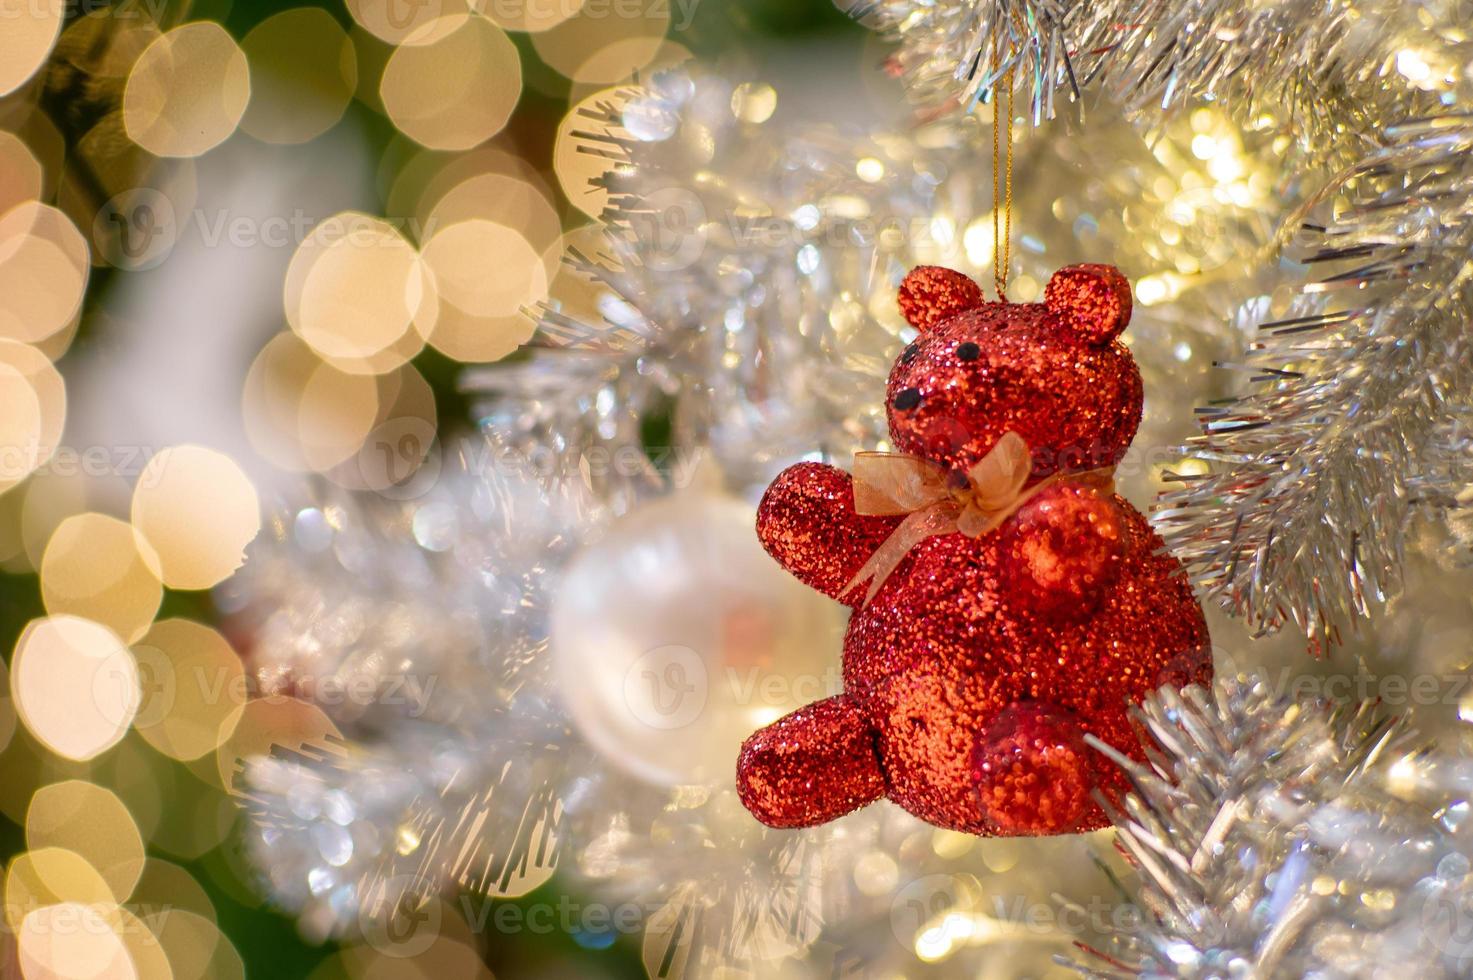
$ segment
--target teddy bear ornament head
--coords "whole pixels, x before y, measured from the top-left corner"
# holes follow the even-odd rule
[[[1034,476],[1047,476],[1060,468],[1093,469],[1116,464],[1127,451],[1141,419],[1142,383],[1130,351],[1117,340],[1130,318],[1132,308],[1130,284],[1113,266],[1081,265],[1062,269],[1050,278],[1041,304],[985,302],[977,284],[963,274],[939,267],[918,267],[905,278],[899,293],[900,310],[920,334],[895,361],[886,392],[887,417],[897,450],[930,459],[947,468],[965,469],[982,459],[1008,430],[1019,434],[1030,447]]]
[[[738,762],[738,792],[751,813],[771,827],[802,827],[824,822],[884,797],[937,826],[990,836],[1072,833],[1106,825],[1095,795],[1115,796],[1127,787],[1122,773],[1084,740],[1090,734],[1126,756],[1143,758],[1127,710],[1160,685],[1205,681],[1212,672],[1205,621],[1185,578],[1141,514],[1114,491],[1113,474],[1141,422],[1142,384],[1130,352],[1118,339],[1131,314],[1130,286],[1113,266],[1079,264],[1053,274],[1039,303],[987,302],[975,282],[952,270],[926,266],[910,272],[899,289],[899,306],[919,335],[898,357],[884,394],[894,452],[859,454],[852,474],[825,464],[800,463],[779,474],[759,505],[757,532],[768,552],[802,581],[853,608],[843,649],[843,692],[793,712],[749,737]]]

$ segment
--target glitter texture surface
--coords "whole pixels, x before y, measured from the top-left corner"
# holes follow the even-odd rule
[[[1212,675],[1206,625],[1181,571],[1144,519],[1126,500],[1064,480],[1035,497],[997,529],[973,539],[959,533],[930,536],[912,549],[870,603],[854,610],[843,651],[845,694],[787,716],[747,740],[737,777],[748,808],[766,824],[787,827],[819,824],[875,798],[875,772],[883,779],[883,796],[937,826],[986,835],[1035,835],[1083,831],[1108,824],[1090,790],[1115,796],[1126,788],[1121,773],[1081,741],[1090,733],[1135,759],[1142,756],[1127,710],[1161,685],[1204,681]],[[1121,274],[1106,266],[1077,266],[1057,272],[1042,304],[983,303],[934,323],[927,318],[951,299],[925,299],[931,284],[958,296],[954,281],[926,268],[906,279],[907,313],[924,333],[894,366],[886,393],[890,429],[897,448],[957,470],[975,464],[1010,430],[1022,435],[1035,459],[1031,479],[1115,465],[1131,443],[1142,412],[1141,383],[1130,353],[1114,340],[1129,316],[1128,292],[1121,302]],[[801,580],[833,596],[895,526],[896,519],[857,516],[847,473],[807,462],[786,471],[769,489],[758,512],[758,534],[770,553]]]
[[[980,287],[968,276],[950,269],[934,266],[921,266],[911,271],[902,284],[898,296],[898,304],[905,319],[918,329],[924,331],[961,312],[981,306],[984,300]]]

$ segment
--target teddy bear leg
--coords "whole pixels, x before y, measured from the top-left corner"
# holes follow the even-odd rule
[[[1019,702],[1001,712],[974,746],[972,776],[983,813],[1006,835],[1051,835],[1089,830],[1103,825],[1102,815],[1090,794],[1099,781],[1094,769],[1096,754],[1084,742],[1083,732],[1066,711],[1044,702]]]
[[[876,754],[872,730],[854,700],[842,694],[800,708],[747,738],[738,761],[737,784],[740,800],[759,821],[773,828],[814,827],[878,800],[885,793],[885,783]]]

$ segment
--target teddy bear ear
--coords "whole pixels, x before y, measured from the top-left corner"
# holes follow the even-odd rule
[[[900,286],[898,300],[902,314],[910,324],[923,333],[956,314],[982,306],[984,302],[982,291],[976,282],[960,272],[937,266],[920,266],[913,269],[905,278]]]
[[[1060,316],[1088,342],[1095,345],[1105,345],[1118,336],[1129,322],[1132,310],[1132,293],[1129,281],[1113,266],[1101,264],[1083,264],[1063,268],[1054,273],[1045,289],[1045,304],[1049,310]]]

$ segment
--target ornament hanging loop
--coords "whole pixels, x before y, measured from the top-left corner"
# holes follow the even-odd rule
[[[1011,39],[1004,40],[1004,31],[996,30],[993,36],[990,61],[992,81],[991,99],[993,112],[992,152],[993,204],[992,214],[994,282],[999,301],[1006,302],[1006,288],[1009,277],[1011,260],[1011,232],[1013,201],[1012,189],[1013,167],[1013,93],[1016,62]],[[999,77],[999,69],[1003,61],[1003,43],[1007,45],[1007,70]]]

